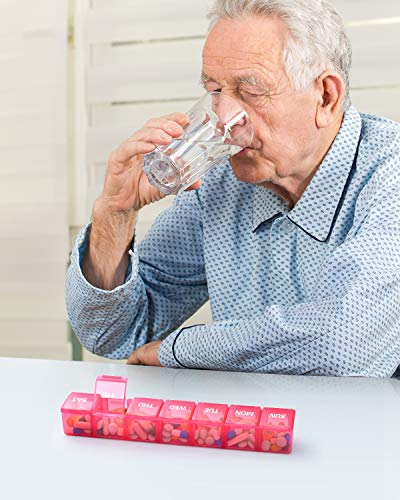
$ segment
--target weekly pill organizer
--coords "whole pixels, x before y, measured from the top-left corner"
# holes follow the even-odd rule
[[[192,446],[289,454],[292,450],[295,409],[263,408],[252,406],[230,405],[213,403],[156,399],[148,398],[140,398],[126,399],[127,378],[103,375],[96,378],[94,394],[73,392],[67,398],[61,408],[64,433],[68,435]]]

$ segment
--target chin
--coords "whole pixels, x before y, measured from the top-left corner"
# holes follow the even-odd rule
[[[264,165],[263,167],[259,166],[251,157],[245,158],[238,158],[232,157],[230,160],[230,164],[234,174],[239,181],[250,184],[254,184],[258,185],[271,180],[271,173],[269,168]]]

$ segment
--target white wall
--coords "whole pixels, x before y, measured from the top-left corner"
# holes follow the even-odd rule
[[[68,199],[66,153],[66,34],[67,0],[17,0],[0,0],[0,247],[0,356],[48,357],[66,359],[70,356],[70,350],[64,301],[64,280],[68,251]]]

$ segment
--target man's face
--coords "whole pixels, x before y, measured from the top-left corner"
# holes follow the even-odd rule
[[[312,154],[316,146],[318,136],[315,118],[317,102],[316,93],[311,89],[307,92],[294,92],[281,62],[285,39],[285,29],[281,21],[262,17],[251,16],[241,20],[226,19],[219,21],[210,33],[206,41],[203,52],[203,79],[207,91],[221,91],[240,101],[250,116],[254,129],[254,140],[249,148],[231,158],[230,163],[237,178],[244,182],[258,184],[280,183],[280,179],[292,177],[295,181],[307,168],[307,160]]]

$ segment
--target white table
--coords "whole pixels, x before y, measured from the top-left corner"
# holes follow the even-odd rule
[[[5,499],[144,499],[243,500],[252,498],[282,500],[286,499],[355,500],[398,498],[400,489],[400,381],[390,379],[334,378],[281,376],[240,373],[165,369],[138,366],[0,358],[0,375],[1,379],[0,498]],[[128,377],[128,396],[142,396],[282,407],[294,407],[297,411],[292,455],[282,455],[128,442],[65,436],[62,431],[60,407],[70,391],[93,392],[95,377],[101,373]]]

